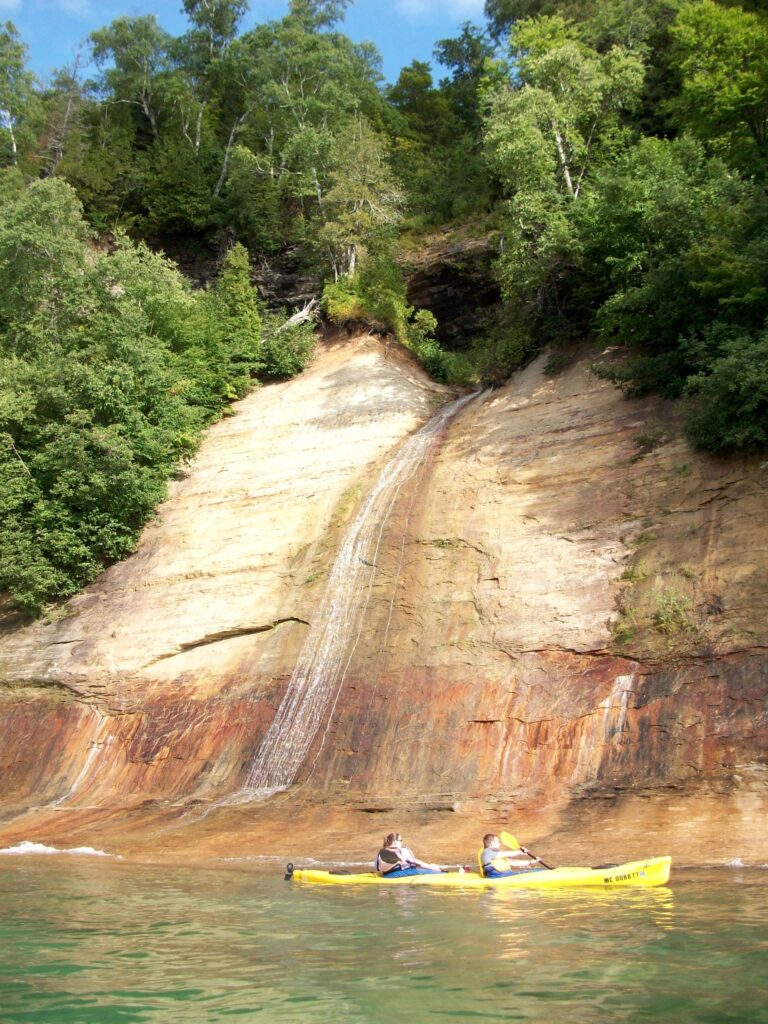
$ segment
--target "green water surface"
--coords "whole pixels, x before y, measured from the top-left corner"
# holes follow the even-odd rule
[[[469,892],[380,887],[312,888],[284,882],[279,873],[146,868],[84,858],[0,858],[0,1021],[69,1024],[256,1022],[277,1024],[341,1024],[502,1021],[555,1022],[768,1022],[768,878],[758,871],[674,872],[670,888],[605,892]]]

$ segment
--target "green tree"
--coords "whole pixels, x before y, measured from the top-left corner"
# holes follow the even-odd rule
[[[636,391],[662,386],[668,396],[679,395],[692,368],[691,355],[680,343],[681,337],[699,329],[719,314],[716,294],[707,295],[695,286],[695,276],[708,276],[702,265],[694,272],[693,255],[713,233],[725,227],[719,210],[735,208],[745,197],[744,186],[730,174],[722,161],[708,159],[701,144],[689,137],[671,141],[644,138],[613,165],[602,170],[588,210],[584,210],[589,260],[593,267],[608,268],[606,291],[597,317],[603,339],[622,340],[643,354],[633,367]]]
[[[672,399],[686,394],[692,401],[688,427],[692,440],[710,449],[761,447],[766,438],[765,375],[765,323],[768,316],[768,202],[763,189],[736,176],[720,159],[708,157],[700,141],[685,136],[674,141],[645,139],[600,175],[585,213],[586,262],[596,279],[609,270],[593,297],[598,309],[597,326],[602,340],[626,344],[630,356],[623,366],[599,371],[634,395],[654,390]]]
[[[85,243],[91,236],[82,218],[82,209],[74,191],[61,180],[45,180],[0,196],[0,330],[6,350],[20,356],[36,354],[54,349],[56,336],[66,333],[83,301],[82,289],[86,274]]]
[[[224,155],[215,193],[224,208],[232,201],[228,191],[233,155],[240,146],[239,183],[242,188],[246,166],[249,177],[259,174],[269,185],[260,191],[271,202],[278,193],[282,206],[291,213],[288,237],[316,248],[316,232],[322,221],[322,208],[334,159],[334,140],[357,113],[376,115],[383,103],[376,85],[380,77],[377,56],[366,47],[355,46],[345,35],[324,29],[333,23],[343,5],[310,3],[293,5],[287,18],[259,26],[238,39],[227,53],[227,85],[218,102],[224,124],[230,126],[223,145]]]
[[[193,447],[195,423],[202,422],[178,390],[173,343],[182,341],[179,325],[185,322],[192,300],[189,292],[161,259],[122,241],[114,254],[86,254],[87,233],[72,188],[51,177],[3,200],[0,236],[0,501],[4,526],[0,539],[0,589],[11,592],[19,606],[34,612],[46,599],[71,593],[105,564],[129,551],[144,520],[164,494],[165,481],[175,462]]]
[[[159,25],[154,15],[137,17],[119,17],[106,28],[93,32],[90,37],[94,61],[100,67],[104,67],[101,84],[104,95],[113,104],[125,105],[140,112],[144,117],[153,137],[157,136],[163,103],[162,90],[160,86],[162,73],[169,68],[168,53],[171,39]]]
[[[213,288],[195,294],[168,259],[118,234],[110,251],[88,249],[89,234],[72,187],[53,176],[24,187],[16,174],[0,194],[0,522],[0,589],[25,611],[37,614],[47,601],[71,594],[115,559],[132,550],[142,526],[165,493],[166,482],[179,462],[195,449],[201,428],[218,414],[225,401],[245,393],[262,363],[261,318],[257,297],[250,283],[248,257],[242,245],[233,247]],[[289,372],[309,356],[309,338],[285,335],[270,354],[280,370]]]
[[[449,220],[455,213],[462,214],[477,202],[477,181],[482,179],[475,140],[463,122],[454,104],[458,97],[450,95],[446,88],[435,88],[429,64],[414,60],[401,71],[397,81],[387,91],[387,97],[399,116],[389,118],[388,125],[394,171],[405,187],[409,197],[409,208],[413,214],[435,222]]]
[[[434,142],[445,139],[456,127],[448,99],[439,89],[435,88],[431,69],[427,62],[413,60],[411,64],[402,69],[397,80],[387,91],[387,98],[407,119],[409,128],[417,136],[428,138]]]
[[[141,202],[136,195],[138,187],[135,174],[135,129],[127,108],[99,101],[86,93],[86,101],[81,109],[79,129],[82,133],[82,144],[71,146],[68,152],[65,148],[63,161],[57,170],[76,190],[85,210],[89,223],[99,232],[108,232],[120,227],[135,227]]]
[[[194,28],[186,37],[185,42],[189,50],[197,54],[197,62],[200,69],[205,69],[210,62],[220,57],[236,37],[238,26],[248,9],[248,0],[183,0],[183,8]]]
[[[78,55],[70,66],[55,71],[52,76],[51,83],[42,98],[44,125],[41,153],[43,174],[47,176],[58,174],[63,164],[65,171],[78,165],[82,159],[86,142],[83,113],[86,102],[84,89],[80,77],[80,56]]]
[[[622,45],[634,50],[643,47],[656,32],[659,26],[668,22],[681,0],[486,0],[485,8],[492,36],[499,41],[504,40],[516,24],[529,18],[559,16],[576,24],[582,41],[602,52],[614,45]]]
[[[280,22],[261,26],[243,38],[248,59],[259,68],[259,76],[254,82],[254,122],[272,173],[279,175],[284,192],[302,200],[311,199],[321,202],[329,171],[333,139],[356,113],[373,113],[381,103],[376,86],[380,76],[377,60],[368,50],[354,46],[344,35],[321,30],[338,4],[292,4],[292,13]]]
[[[247,0],[184,0],[183,7],[194,28],[170,45],[177,67],[170,81],[169,86],[173,104],[179,115],[182,136],[192,149],[186,158],[198,162],[204,142],[204,132],[209,105],[221,95],[225,82],[234,67],[225,58],[236,39],[238,27],[248,7]]]
[[[768,18],[765,14],[749,13],[738,7],[726,8],[710,0],[697,0],[683,5],[671,30],[673,39],[673,58],[678,62],[682,80],[682,94],[669,102],[679,124],[695,134],[730,161],[764,175],[768,148]]]
[[[265,172],[263,162],[245,145],[238,143],[233,148],[226,182],[221,195],[221,201],[217,217],[222,229],[231,230],[252,250],[267,254],[273,254],[279,250],[283,241],[283,222],[280,187],[275,175]]]
[[[618,114],[636,105],[642,85],[644,66],[640,60],[624,48],[614,47],[606,54],[600,54],[580,43],[567,23],[560,18],[554,17],[521,22],[513,32],[512,46],[521,88],[505,91],[498,99],[499,106],[489,120],[489,141],[500,172],[512,189],[534,176],[540,180],[542,169],[550,179],[554,167],[558,190],[576,200],[595,154],[622,144]],[[517,145],[510,130],[500,121],[499,109],[517,124],[528,139],[522,150]],[[537,166],[529,171],[525,166],[527,156],[531,156]],[[531,153],[530,140],[535,137],[541,141]]]
[[[26,46],[20,41],[17,29],[11,21],[0,24],[0,161],[17,165],[19,161],[20,132],[23,132],[24,125],[34,98],[34,77],[26,68]]]
[[[550,329],[563,318],[564,306],[580,259],[581,245],[575,212],[595,170],[628,144],[627,131],[622,127],[621,114],[635,105],[643,83],[643,61],[622,47],[614,47],[602,55],[579,41],[570,25],[558,16],[521,21],[512,33],[512,53],[516,69],[516,81],[499,89],[491,100],[485,133],[488,158],[508,197],[505,249],[498,266],[506,299],[515,304],[529,329],[543,329],[549,319]]]
[[[247,250],[239,242],[228,252],[214,287],[214,291],[225,323],[224,329],[235,358],[241,362],[247,362],[252,369],[257,368],[261,334],[261,316],[256,293],[250,281],[251,268]]]
[[[441,90],[448,99],[455,113],[472,136],[479,136],[481,127],[481,117],[479,105],[479,86],[485,72],[487,62],[494,56],[494,48],[486,34],[469,22],[464,22],[458,37],[439,40],[435,45],[433,53],[435,60],[451,71],[451,77],[441,82]]]
[[[321,29],[328,28],[343,20],[346,10],[354,0],[289,0],[289,17],[295,20],[306,31],[315,32]]]
[[[323,202],[324,223],[320,233],[320,240],[327,248],[335,279],[355,273],[360,253],[368,252],[383,235],[390,235],[401,218],[405,197],[388,164],[383,142],[364,118],[359,117],[336,139],[334,166]]]
[[[768,327],[755,335],[742,331],[721,332],[714,346],[717,353],[705,370],[689,378],[686,391],[693,399],[687,425],[689,435],[695,443],[714,451],[732,449],[754,451],[768,449]],[[717,327],[707,329],[711,336]]]

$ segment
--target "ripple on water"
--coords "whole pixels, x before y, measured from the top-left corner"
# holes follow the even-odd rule
[[[768,888],[764,874],[744,872],[695,873],[669,888],[610,892],[443,892],[420,889],[311,889],[245,873],[129,867],[108,861],[60,860],[56,862],[13,858],[0,864],[0,1001],[3,1024],[31,1021],[47,1024],[111,1024],[115,1022],[197,1024],[235,1019],[273,1024],[389,1024],[394,1019],[472,1021],[676,1022],[731,1021],[768,1022],[768,956]]]

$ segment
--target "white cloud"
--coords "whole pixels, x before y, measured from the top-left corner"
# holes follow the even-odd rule
[[[83,16],[90,13],[91,7],[90,0],[50,0],[44,5],[50,8],[54,8],[59,10],[66,14],[70,14],[79,16]]]
[[[14,11],[19,9],[21,5],[21,0],[0,0],[0,13],[4,13]]]
[[[90,12],[90,4],[89,0],[58,0],[57,5],[64,12],[82,15],[86,14]]]
[[[396,9],[404,16],[410,20],[419,20],[431,17],[435,15],[449,15],[456,18],[469,18],[483,13],[484,0],[396,0]]]

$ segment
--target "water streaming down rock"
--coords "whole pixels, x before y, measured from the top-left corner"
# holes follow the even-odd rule
[[[469,394],[447,405],[404,443],[384,468],[371,492],[347,532],[330,573],[326,590],[300,654],[281,704],[254,758],[241,798],[257,799],[286,788],[293,782],[322,724],[330,721],[349,665],[361,632],[374,578],[382,532],[402,487],[417,471],[449,422],[476,394]]]
[[[90,742],[88,753],[79,772],[68,790],[61,796],[52,802],[52,807],[57,807],[67,803],[79,794],[84,785],[88,780],[94,768],[94,764],[113,743],[114,737],[110,732],[110,719],[94,708],[92,712],[95,719],[95,729],[93,737]]]

